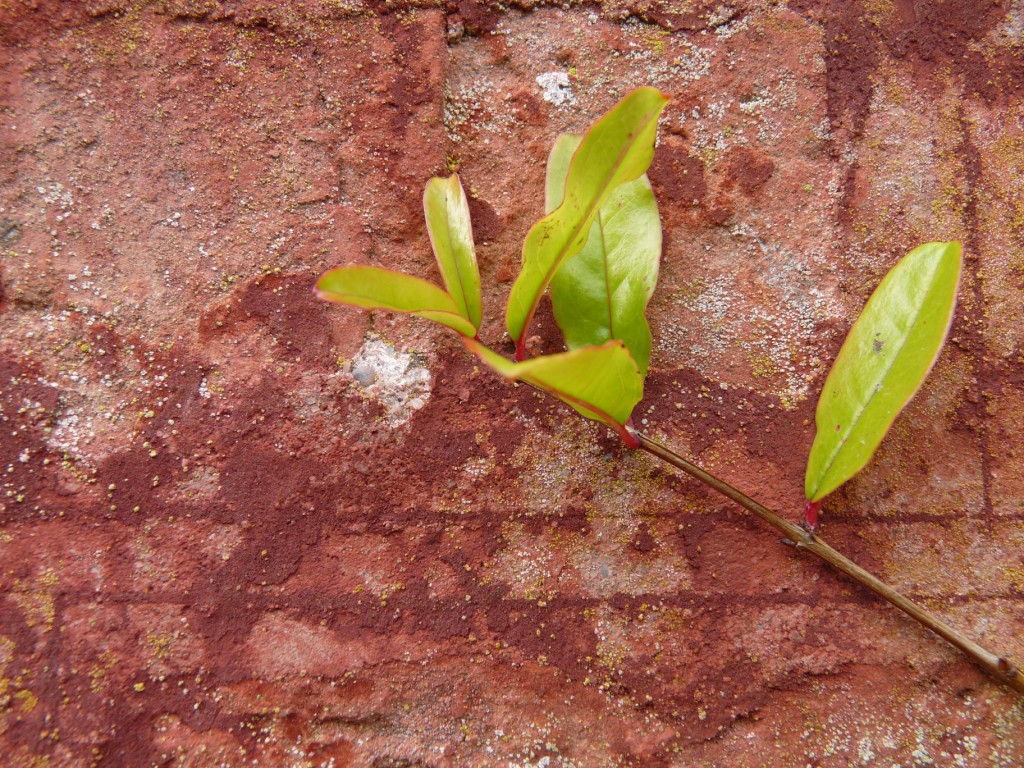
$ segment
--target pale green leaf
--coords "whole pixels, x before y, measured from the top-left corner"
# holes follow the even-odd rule
[[[555,318],[570,349],[599,344],[612,339],[620,339],[625,343],[643,375],[647,372],[651,349],[651,333],[644,312],[657,280],[662,242],[662,231],[656,200],[645,174],[636,180],[621,184],[613,191],[594,219],[587,242],[581,251],[564,262],[551,280],[551,297]],[[583,137],[564,134],[557,140],[549,158],[546,191],[547,206],[549,211],[560,205],[570,158]]]
[[[463,338],[465,345],[484,362],[506,379],[523,381],[552,394],[588,418],[604,423],[619,433],[628,444],[635,446],[636,442],[626,428],[632,410],[642,397],[643,380],[627,349],[621,341],[612,341],[600,346],[589,347],[554,355],[546,355],[522,362],[511,362],[473,339]]]
[[[586,244],[592,222],[615,188],[642,175],[649,166],[653,154],[658,118],[668,98],[654,88],[639,88],[627,96],[591,127],[573,156],[567,174],[563,201],[557,209],[535,224],[528,234],[523,249],[523,268],[512,289],[506,312],[506,322],[510,335],[517,343],[517,357],[521,359],[525,352],[525,336],[542,294],[563,262],[580,251]]]
[[[433,320],[449,327],[466,336],[475,336],[476,330],[472,323],[463,317],[452,298],[440,288],[424,280],[400,273],[371,266],[347,266],[332,270],[321,276],[316,286],[316,293],[322,299],[368,309],[382,309],[411,314]]]
[[[928,243],[911,251],[882,280],[851,329],[826,380],[816,411],[816,436],[808,462],[805,484],[806,497],[813,502],[821,499],[859,471],[868,462],[895,418],[916,392],[933,365],[943,345],[952,320],[962,263],[960,243]]]
[[[458,176],[454,174],[448,178],[432,178],[428,183],[424,193],[423,204],[429,237],[447,290],[461,314],[476,328],[480,327],[482,313],[480,279],[475,252],[468,202]]]

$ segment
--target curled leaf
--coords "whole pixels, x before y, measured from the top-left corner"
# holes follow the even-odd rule
[[[658,119],[668,99],[656,89],[645,87],[633,91],[593,125],[572,157],[567,174],[563,201],[558,208],[535,224],[528,234],[523,249],[523,268],[511,291],[506,312],[506,323],[510,336],[517,341],[517,360],[525,355],[525,336],[542,294],[563,262],[580,251],[587,242],[591,225],[598,212],[618,185],[637,178],[647,170],[653,155]]]
[[[476,332],[475,326],[461,314],[453,299],[442,289],[424,280],[404,274],[371,266],[346,266],[326,272],[317,282],[316,293],[322,299],[368,309],[383,309],[411,314],[429,319],[445,325],[466,336],[473,336]]]
[[[618,433],[629,446],[635,447],[639,444],[626,427],[632,410],[642,397],[643,380],[625,345],[620,341],[611,341],[600,346],[587,347],[555,355],[546,355],[522,362],[511,362],[473,339],[464,337],[463,342],[481,360],[506,379],[523,381],[547,392],[571,406],[585,417],[604,423]]]
[[[429,237],[446,288],[456,305],[460,314],[476,328],[480,326],[482,313],[480,277],[475,252],[468,202],[458,176],[454,174],[448,178],[431,178],[425,189],[423,203]]]
[[[662,230],[656,201],[647,176],[619,185],[598,212],[591,227],[588,240],[581,251],[564,262],[551,280],[551,297],[555,318],[570,349],[602,343],[611,339],[621,339],[626,345],[642,373],[646,376],[651,350],[651,333],[644,312],[657,280],[662,242]],[[563,134],[556,142],[548,161],[547,184],[547,207],[550,211],[560,205],[570,158],[583,137]]]
[[[810,453],[805,480],[806,499],[816,503],[863,468],[901,410],[914,395],[937,359],[951,325],[962,264],[960,243],[926,243],[907,254],[883,279],[850,331],[827,378],[816,411],[816,436]]]

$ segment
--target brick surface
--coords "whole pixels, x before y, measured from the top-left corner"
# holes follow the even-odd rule
[[[483,342],[502,346],[504,303],[528,228],[542,214],[544,159],[558,132],[582,130],[632,88],[649,83],[671,94],[650,174],[666,231],[660,283],[650,307],[655,352],[637,424],[788,517],[798,517],[816,393],[850,323],[879,279],[901,254],[921,241],[962,239],[968,257],[950,343],[929,379],[865,471],[827,501],[823,533],[834,545],[991,649],[1024,660],[1024,602],[1023,306],[1024,14],[1019,3],[797,2],[543,4],[302,2],[35,2],[0,2],[0,753],[10,765],[367,766],[1015,765],[1024,762],[1024,714],[1019,697],[986,677],[954,650],[835,573],[786,547],[762,524],[561,408],[477,369],[456,340],[421,320],[323,305],[310,292],[318,274],[343,262],[373,263],[437,280],[420,207],[426,179],[457,168],[468,192],[485,286]],[[549,311],[541,309],[536,350],[560,345]]]

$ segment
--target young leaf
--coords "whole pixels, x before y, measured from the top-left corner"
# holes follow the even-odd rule
[[[619,184],[636,179],[645,172],[651,161],[659,116],[668,99],[656,89],[645,87],[633,91],[590,128],[573,157],[567,174],[564,199],[559,207],[536,224],[528,233],[523,249],[523,268],[511,291],[506,312],[506,324],[511,337],[517,341],[517,360],[524,358],[526,332],[542,294],[563,262],[580,251],[587,242],[591,225],[598,211]]]
[[[816,436],[809,457],[805,481],[806,498],[812,503],[820,500],[859,471],[867,463],[894,420],[919,387],[933,365],[946,338],[951,323],[962,264],[960,243],[928,243],[912,250],[882,280],[851,329],[826,380],[816,411]]]
[[[316,291],[318,298],[368,309],[384,309],[411,314],[433,320],[449,327],[465,336],[475,336],[476,327],[461,315],[453,299],[440,288],[424,280],[400,273],[371,266],[346,266],[326,272],[317,282]]]
[[[457,174],[447,178],[432,178],[428,183],[424,193],[423,204],[429,237],[446,287],[460,312],[475,328],[479,328],[482,316],[480,278],[476,260],[468,202]]]
[[[627,349],[621,341],[611,341],[601,346],[587,347],[559,354],[542,356],[523,362],[511,362],[473,339],[464,336],[463,341],[469,349],[491,368],[508,380],[521,380],[548,392],[569,405],[586,417],[606,424],[618,433],[629,446],[637,447],[638,443],[626,428],[631,412],[642,396],[643,380]]]
[[[570,349],[602,343],[611,339],[623,340],[644,376],[647,371],[651,347],[651,334],[644,312],[656,284],[662,243],[662,232],[656,201],[646,175],[617,187],[595,216],[586,244],[580,252],[565,261],[551,279],[551,298],[556,320]],[[547,209],[551,211],[560,205],[570,158],[583,137],[563,134],[556,142],[548,161],[546,193]]]

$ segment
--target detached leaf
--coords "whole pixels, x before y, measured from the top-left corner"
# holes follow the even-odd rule
[[[810,453],[805,481],[806,496],[811,503],[821,499],[859,471],[867,463],[899,412],[911,399],[934,364],[947,335],[952,320],[962,263],[960,243],[928,243],[911,251],[883,279],[848,334],[824,386],[816,411],[816,437]]]
[[[662,242],[662,231],[656,200],[645,175],[615,188],[595,217],[586,244],[580,252],[565,261],[551,279],[551,296],[555,317],[570,349],[602,343],[611,339],[620,339],[625,343],[643,375],[647,372],[651,349],[651,333],[644,312],[657,280]],[[556,142],[548,161],[547,182],[547,207],[550,211],[560,205],[570,158],[583,137],[563,134]]]
[[[517,363],[508,360],[473,339],[464,336],[463,341],[469,349],[491,368],[508,380],[520,380],[546,391],[571,406],[585,417],[604,423],[616,431],[629,446],[636,447],[636,439],[625,429],[632,410],[642,397],[643,381],[635,363],[621,341],[612,341],[600,346],[589,347],[554,355],[548,355]]]
[[[448,178],[432,178],[427,185],[423,197],[424,211],[430,240],[446,287],[461,314],[476,328],[480,327],[482,313],[480,279],[475,252],[468,202],[458,176],[454,174]]]
[[[517,343],[517,358],[521,360],[525,353],[525,336],[542,294],[563,262],[580,251],[587,242],[591,225],[598,212],[618,185],[637,178],[647,170],[653,154],[658,118],[668,99],[655,88],[639,88],[627,96],[590,128],[571,160],[566,180],[564,198],[560,206],[536,224],[528,233],[523,249],[523,269],[512,288],[506,312],[506,322],[510,335]]]
[[[474,336],[476,332],[475,326],[462,316],[453,299],[439,287],[415,277],[371,266],[347,266],[332,270],[321,276],[316,286],[316,293],[322,299],[369,309],[384,309],[411,314],[433,320],[449,327],[466,336]]]

